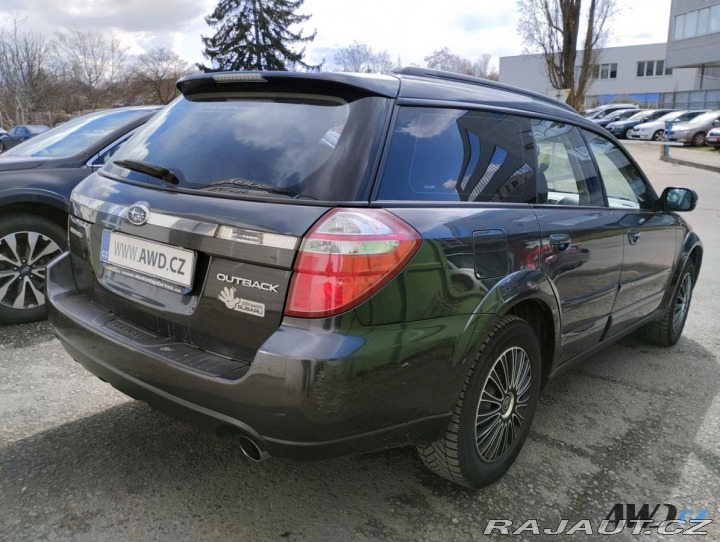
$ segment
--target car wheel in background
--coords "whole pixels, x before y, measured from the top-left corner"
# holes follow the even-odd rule
[[[515,460],[527,436],[538,403],[541,373],[540,347],[532,327],[522,319],[507,315],[501,319],[488,335],[465,382],[445,435],[435,442],[418,448],[421,460],[433,472],[451,481],[469,487],[484,487],[495,481],[504,474]]]
[[[62,227],[44,217],[16,214],[8,214],[0,219],[0,324],[18,324],[42,319],[46,317],[45,294],[46,265],[66,248],[66,234]]]
[[[705,141],[706,134],[703,132],[697,132],[692,138],[691,144],[694,146],[700,146],[704,145]]]
[[[651,138],[654,141],[662,141],[664,138],[664,130],[661,129],[654,132]]]

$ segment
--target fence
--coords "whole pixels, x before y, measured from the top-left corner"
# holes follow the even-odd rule
[[[712,89],[710,90],[678,91],[674,92],[661,93],[659,101],[659,108],[690,109],[711,109],[715,110],[720,109],[720,89]]]

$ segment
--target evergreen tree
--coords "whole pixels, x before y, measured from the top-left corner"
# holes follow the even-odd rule
[[[205,48],[203,55],[210,60],[210,67],[198,63],[198,68],[206,72],[224,70],[286,70],[290,67],[300,67],[311,70],[320,68],[303,62],[305,47],[296,52],[293,48],[294,44],[311,42],[315,38],[316,32],[308,36],[303,36],[301,31],[291,32],[290,28],[309,19],[311,15],[300,15],[295,12],[303,5],[304,0],[220,0],[214,11],[205,20],[210,27],[218,29],[213,37],[202,37]]]

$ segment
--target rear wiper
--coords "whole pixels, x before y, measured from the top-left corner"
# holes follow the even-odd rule
[[[119,160],[112,162],[116,165],[129,170],[145,174],[162,180],[170,184],[177,185],[180,181],[175,173],[163,167],[149,162],[137,160]]]
[[[275,194],[284,195],[295,198],[297,195],[286,189],[278,187],[274,187],[260,183],[243,179],[235,179],[227,179],[218,181],[202,186],[201,189],[206,189],[214,191],[241,191],[257,190]]]

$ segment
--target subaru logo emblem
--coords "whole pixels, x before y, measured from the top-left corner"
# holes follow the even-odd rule
[[[137,203],[131,206],[130,206],[127,212],[127,217],[130,223],[137,226],[141,226],[145,224],[148,220],[150,212],[149,208],[146,204],[142,203]]]

